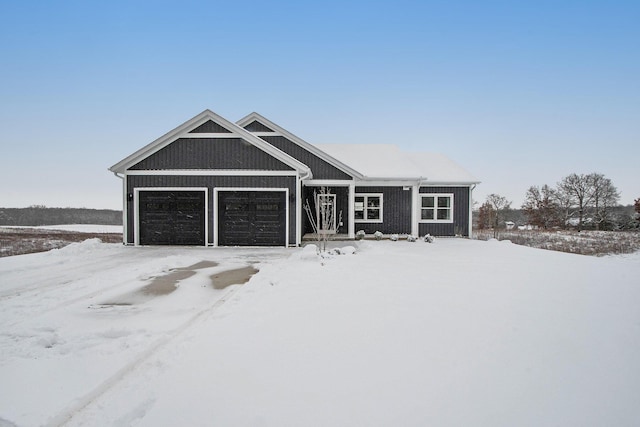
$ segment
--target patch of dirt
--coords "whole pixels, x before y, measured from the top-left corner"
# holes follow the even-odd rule
[[[240,268],[221,272],[210,276],[212,283],[212,287],[215,289],[223,289],[231,285],[238,284],[243,284],[249,281],[251,277],[259,271],[259,270],[252,266],[247,266]]]
[[[122,233],[91,233],[29,228],[3,228],[0,228],[0,257],[17,255],[47,251],[53,249],[58,249],[66,246],[72,243],[79,242],[93,238],[98,238],[105,243],[122,243]]]

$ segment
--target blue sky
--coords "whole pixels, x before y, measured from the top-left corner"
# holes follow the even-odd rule
[[[394,143],[406,149],[442,152],[464,166],[482,181],[473,195],[481,201],[491,192],[506,196],[518,208],[529,185],[554,184],[569,173],[601,172],[614,181],[627,205],[640,196],[640,20],[640,1],[327,1],[314,3],[285,1],[256,2],[142,1],[26,1],[0,1],[0,142],[2,149],[0,207],[20,207],[34,204],[120,209],[121,183],[106,168],[207,108],[233,121],[255,110],[311,143]]]

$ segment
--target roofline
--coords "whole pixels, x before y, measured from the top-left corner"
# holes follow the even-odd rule
[[[365,176],[356,170],[340,161],[317,147],[309,143],[256,112],[252,112],[235,123],[242,128],[254,120],[256,120],[280,134],[325,161],[355,178],[361,179]]]
[[[417,183],[422,186],[426,185],[451,186],[468,186],[478,184],[481,182],[479,181],[431,181],[427,178],[423,177],[386,177],[366,176],[357,181],[360,182],[374,181],[378,182],[393,181],[398,182]]]
[[[276,158],[299,172],[310,173],[310,168],[306,165],[289,155],[280,150],[236,124],[230,121],[208,109],[207,109],[148,144],[109,168],[110,171],[123,173],[130,167],[134,165],[143,159],[151,155],[170,144],[183,135],[190,129],[194,128],[208,120],[212,120],[222,125],[226,128],[231,131],[230,137],[236,134],[251,143],[258,148]]]

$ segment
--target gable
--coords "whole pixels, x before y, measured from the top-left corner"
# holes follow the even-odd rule
[[[189,133],[231,133],[230,131],[212,120],[208,120],[208,121],[204,123],[196,128],[190,131]]]
[[[294,170],[301,174],[310,175],[310,170],[306,165],[254,135],[236,124],[225,119],[209,110],[206,110],[112,166],[109,170],[115,173],[124,173],[128,170],[163,169],[248,169],[271,170]]]
[[[310,167],[313,172],[314,179],[325,179],[350,180],[354,178],[321,158],[283,136],[274,136],[262,135],[260,138]]]
[[[203,169],[226,170],[294,170],[281,161],[266,153],[255,146],[240,138],[180,138],[132,166],[129,170]]]
[[[253,112],[238,121],[237,124],[253,132],[262,139],[282,151],[308,166],[313,172],[313,179],[326,179],[349,180],[356,178],[362,178],[362,174],[356,170],[313,145],[305,141],[257,113]]]
[[[274,132],[274,131],[265,125],[261,123],[256,120],[255,120],[243,127],[248,131],[253,132]]]

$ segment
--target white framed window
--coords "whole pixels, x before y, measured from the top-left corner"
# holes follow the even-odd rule
[[[355,203],[354,208],[355,222],[364,223],[383,223],[383,193],[357,193],[355,196]]]
[[[421,199],[420,210],[420,222],[427,223],[441,222],[442,223],[453,223],[453,194],[433,194],[423,193],[419,195]]]

